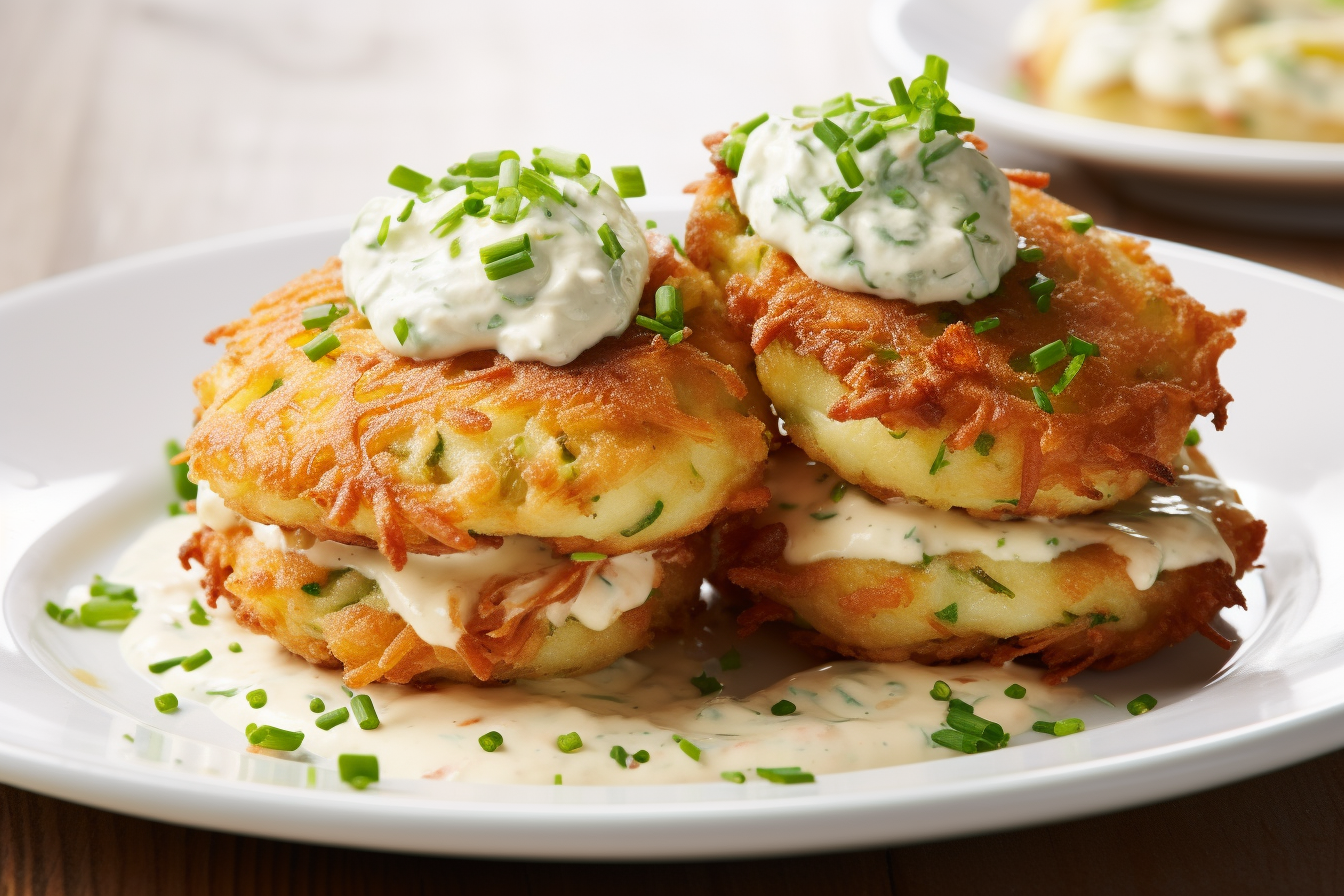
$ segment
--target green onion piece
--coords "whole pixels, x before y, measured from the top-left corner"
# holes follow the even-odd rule
[[[460,239],[454,238],[449,245],[449,253],[450,257],[455,259],[461,255],[461,248]]]
[[[837,503],[842,499],[848,487],[848,483],[840,480],[833,488],[830,493],[830,498],[832,502]]]
[[[693,760],[698,762],[702,751],[694,744],[684,738],[680,735],[674,734],[673,739],[679,746],[682,751]]]
[[[652,230],[657,228],[657,222],[651,219],[646,219],[645,224],[646,229]]]
[[[951,688],[944,680],[936,680],[929,694],[932,698],[939,701],[947,701],[951,699]]]
[[[387,181],[390,185],[413,193],[420,194],[433,183],[433,179],[414,170],[398,164],[389,175]]]
[[[1129,713],[1136,716],[1149,712],[1156,706],[1158,701],[1150,695],[1145,693],[1138,696],[1125,705]]]
[[[328,730],[349,720],[350,716],[349,710],[343,706],[322,715],[315,721],[315,725],[322,730]]]
[[[614,182],[619,195],[623,198],[633,198],[646,196],[646,189],[641,169],[636,165],[628,165],[626,166],[612,166],[611,170]]]
[[[1076,718],[1069,718],[1053,722],[1045,721],[1038,721],[1033,724],[1032,729],[1040,733],[1050,734],[1057,737],[1070,735],[1086,730],[1083,720]]]
[[[870,122],[853,137],[855,148],[862,152],[866,151],[881,142],[886,137],[886,129],[880,122]]]
[[[1100,353],[1098,344],[1091,343],[1069,334],[1067,341],[1068,354],[1074,355],[1099,356]]]
[[[570,559],[575,562],[594,562],[607,559],[607,555],[602,553],[592,552],[575,552],[570,555]]]
[[[518,159],[519,155],[511,150],[496,150],[474,153],[468,158],[464,173],[469,177],[477,178],[482,177],[491,177],[499,174],[501,163],[506,159]]]
[[[47,601],[44,608],[48,616],[54,620],[59,621],[62,608],[58,605],[51,601]],[[153,670],[151,665],[151,671]]]
[[[378,728],[380,723],[371,698],[364,694],[357,694],[351,700],[351,711],[360,728],[366,730],[372,730]]]
[[[385,216],[382,221],[376,237],[376,243],[379,247],[383,246],[390,232],[391,216]]]
[[[902,77],[894,77],[889,82],[889,88],[892,94],[894,103],[899,107],[909,107],[913,106]]]
[[[738,650],[734,647],[725,652],[719,659],[721,669],[725,671],[739,670],[742,664],[741,656]]]
[[[254,689],[246,694],[245,698],[250,706],[255,709],[259,709],[263,707],[267,704],[268,697],[265,689]]]
[[[571,152],[553,147],[544,147],[534,151],[534,166],[538,159],[548,172],[571,178],[581,177],[591,172],[591,163],[589,157],[585,154]]]
[[[199,626],[205,626],[210,624],[210,619],[204,607],[195,599],[190,602],[188,618],[190,623]]]
[[[1043,248],[1038,246],[1025,246],[1017,249],[1017,257],[1020,261],[1029,262],[1038,262],[1044,259],[1045,254]]]
[[[488,263],[484,267],[487,278],[492,281],[497,281],[535,267],[533,259],[529,252],[523,251]]]
[[[1027,286],[1028,293],[1036,300],[1037,311],[1043,313],[1047,312],[1050,308],[1051,295],[1056,285],[1055,281],[1037,272],[1034,278]]]
[[[1001,322],[998,317],[989,317],[973,323],[973,330],[975,334],[981,334],[999,326]]]
[[[319,697],[314,697],[310,700],[309,707],[310,712],[317,714],[323,713],[325,709],[325,702]]]
[[[1006,596],[1011,599],[1016,597],[1014,592],[1010,589],[990,576],[984,569],[978,566],[973,566],[969,571],[972,576],[985,585],[992,591]]]
[[[334,332],[328,330],[323,332],[301,347],[301,351],[312,361],[316,362],[341,345],[339,336]]]
[[[1010,698],[1015,699],[1020,699],[1024,698],[1027,692],[1024,686],[1014,683],[1005,689],[1004,694]]]
[[[558,786],[562,784],[562,775],[558,773],[554,775],[554,779],[553,783]]]
[[[619,764],[623,768],[627,768],[627,762],[630,757],[625,748],[619,745],[615,745],[610,749],[609,756]]]
[[[291,752],[299,748],[305,736],[303,732],[286,730],[269,725],[259,725],[248,734],[247,738],[250,744],[264,748],[285,752]]]
[[[603,223],[598,229],[598,235],[601,242],[604,253],[614,261],[618,259],[624,254],[625,250],[615,235],[608,223]]]
[[[722,690],[724,686],[715,678],[702,671],[701,674],[690,679],[690,683],[697,687],[702,696],[707,696]]]
[[[928,54],[925,60],[924,77],[928,78],[936,83],[941,87],[946,87],[946,82],[949,66],[947,60],[932,54]]]
[[[726,167],[735,172],[739,169],[746,145],[746,135],[734,133],[723,140],[719,148],[719,156]]]
[[[336,320],[349,313],[350,307],[344,304],[324,303],[304,308],[301,317],[301,323],[305,329],[326,329]]]
[[[681,330],[684,326],[683,300],[680,291],[676,286],[664,285],[659,287],[655,294],[655,316],[657,321],[674,330]]]
[[[636,325],[649,330],[662,336],[671,343],[672,336],[680,335],[680,330],[675,330],[655,319],[642,315],[637,315],[635,319]]]
[[[980,212],[975,212],[964,218],[958,225],[959,229],[969,234],[978,232],[975,223],[980,217]]]
[[[242,652],[242,646],[237,642],[231,642],[227,649],[231,652],[238,653]]]
[[[408,220],[413,210],[415,201],[414,199],[409,199],[401,212],[397,215],[396,219],[399,223],[403,223]]]
[[[496,751],[504,742],[503,736],[497,731],[491,731],[481,735],[478,739],[478,743],[485,752],[492,753]]]
[[[185,501],[194,500],[197,496],[198,486],[189,479],[189,467],[187,463],[172,464],[172,460],[183,452],[180,444],[174,440],[170,440],[165,445],[165,454],[170,463],[170,472],[172,476],[175,490],[181,500]]]
[[[575,180],[586,190],[589,195],[598,195],[603,181],[595,174],[590,173]]]
[[[983,456],[987,456],[992,449],[995,442],[995,437],[991,434],[982,432],[975,440],[973,447],[977,454]]]
[[[557,745],[561,752],[568,754],[573,753],[582,748],[583,744],[581,737],[577,732],[571,732],[569,733],[560,735],[557,739]]]
[[[438,181],[438,185],[444,192],[450,192],[466,185],[470,183],[470,179],[464,176],[451,174],[441,177]]]
[[[1191,428],[1184,437],[1183,444],[1188,447],[1196,446],[1201,443],[1202,438],[1197,429]]]
[[[516,159],[506,159],[501,162],[497,189],[500,196],[505,195],[506,191],[517,188],[521,170],[520,162]]]
[[[139,613],[131,601],[107,597],[94,597],[80,606],[78,613],[80,622],[86,626],[108,629],[123,629]],[[65,615],[62,611],[62,622]]]
[[[851,93],[844,93],[830,99],[823,101],[820,107],[820,115],[828,117],[856,111]]]
[[[1067,216],[1065,220],[1069,223],[1069,225],[1076,233],[1081,234],[1086,232],[1094,226],[1093,218],[1089,214],[1083,213]]]
[[[358,790],[363,790],[371,783],[379,782],[379,764],[376,755],[360,754],[339,754],[338,759],[338,768],[340,779]]]
[[[1049,398],[1043,390],[1033,385],[1032,391],[1035,402],[1041,410],[1047,413],[1053,413],[1053,406]]]
[[[479,251],[480,262],[487,264],[521,252],[530,252],[531,242],[529,234],[521,233],[509,238],[482,247]]]
[[[937,745],[969,754],[994,750],[999,748],[999,743],[992,742],[973,734],[949,728],[945,728],[932,733],[931,740]]]
[[[237,692],[239,688],[234,688],[219,690],[209,690],[205,693],[209,695],[214,695],[228,697],[234,696]]]
[[[741,771],[724,771],[719,775],[723,780],[737,784],[744,784],[746,780],[746,776]]]
[[[861,191],[848,191],[837,185],[829,185],[821,190],[829,201],[826,207],[821,214],[821,220],[832,221],[862,196]]]
[[[810,517],[818,521],[825,521],[833,518],[837,516],[838,512],[829,512],[819,511],[808,514]]]
[[[971,704],[956,698],[949,699],[949,712],[955,711],[974,714],[974,708]]]
[[[822,143],[834,153],[838,152],[843,144],[849,139],[848,134],[839,125],[827,118],[823,118],[814,125],[813,132]]]
[[[1073,357],[1058,381],[1051,389],[1051,393],[1057,396],[1067,387],[1081,370],[1088,356],[1083,354],[1080,354]]]
[[[972,712],[968,712],[957,710],[950,710],[947,717],[947,725],[955,730],[978,737],[997,747],[1006,745],[1008,738],[1001,725],[980,717]]]
[[[764,112],[749,120],[738,125],[732,129],[732,133],[746,135],[748,135],[761,125],[767,121],[770,113]]]
[[[813,774],[802,770],[798,767],[780,767],[776,768],[757,768],[756,771],[759,777],[763,778],[773,783],[788,784],[813,783],[815,779]]]
[[[1067,354],[1063,340],[1056,340],[1031,352],[1029,358],[1033,371],[1038,373],[1065,359]]]
[[[490,216],[495,223],[508,224],[515,223],[520,216],[522,199],[522,194],[515,189],[504,195],[497,197]]]
[[[558,202],[564,202],[563,194],[557,185],[545,174],[530,168],[524,168],[520,171],[519,184],[519,189],[527,199],[534,201],[543,196]]]
[[[644,764],[650,762],[650,755],[647,750],[640,750],[633,754],[632,759],[637,763]]]
[[[149,664],[149,671],[155,674],[160,674],[180,664],[186,657],[181,656],[162,660]]]
[[[949,624],[954,624],[958,623],[959,613],[958,603],[954,602],[945,607],[941,610],[935,612],[933,615],[940,620]]]
[[[183,515],[185,512],[180,502],[170,502],[166,507],[167,512],[170,517],[173,517]],[[275,385],[274,383],[272,389],[268,390],[267,394],[274,391]]]
[[[891,201],[899,207],[906,208],[913,208],[917,206],[917,201],[905,187],[897,186],[886,192],[886,194]]]
[[[95,575],[89,589],[90,597],[105,597],[116,600],[125,600],[133,602],[137,601],[137,596],[132,586],[105,581],[100,575]]]
[[[849,148],[845,148],[836,153],[837,165],[847,185],[853,188],[863,184],[864,178]]]
[[[170,692],[155,696],[153,700],[155,706],[158,711],[165,714],[174,712],[179,707],[179,701],[175,694]]]
[[[929,471],[929,475],[934,475],[942,468],[950,465],[950,461],[945,460],[946,446],[943,442],[940,446]]]
[[[624,537],[631,537],[653,524],[662,513],[664,506],[662,500],[657,500],[654,506],[647,515],[627,529],[621,530],[620,534]]]
[[[318,582],[310,582],[301,586],[301,591],[311,596],[320,596],[322,587]]]
[[[797,709],[796,705],[790,701],[782,699],[771,706],[771,712],[773,716],[787,716],[796,713]]]

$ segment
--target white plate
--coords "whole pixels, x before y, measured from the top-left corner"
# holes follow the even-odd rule
[[[1058,153],[1112,169],[1114,179],[1131,198],[1174,214],[1252,225],[1263,230],[1344,231],[1344,144],[1256,139],[1191,133],[1120,123],[1055,111],[1014,98],[1009,92],[1016,76],[1006,35],[1029,0],[876,0],[870,19],[871,35],[885,61],[901,73],[918,74],[926,53],[940,54],[950,62],[948,90],[959,106],[977,121],[977,131],[990,138],[1001,137],[1051,153]]]
[[[1074,682],[1118,701],[1146,690],[1161,699],[1158,709],[1137,719],[1099,705],[1085,733],[987,754],[821,777],[815,785],[719,784],[630,787],[495,786],[393,779],[365,792],[351,791],[326,771],[309,787],[305,765],[241,752],[237,735],[202,706],[188,705],[171,717],[151,710],[152,687],[123,665],[112,635],[53,626],[41,607],[107,564],[171,500],[161,454],[164,438],[185,433],[191,422],[190,379],[216,357],[200,335],[243,312],[256,298],[331,254],[344,238],[344,222],[326,221],[173,249],[53,279],[0,297],[0,567],[4,622],[0,637],[0,781],[107,809],[201,827],[350,846],[481,856],[584,859],[699,858],[858,848],[1017,826],[1112,810],[1205,788],[1309,758],[1344,744],[1344,564],[1337,509],[1344,494],[1343,426],[1332,410],[1335,369],[1330,340],[1344,329],[1344,291],[1296,276],[1179,245],[1157,243],[1154,252],[1189,290],[1215,308],[1247,307],[1251,319],[1222,368],[1236,401],[1228,433],[1208,435],[1209,454],[1271,528],[1262,572],[1247,581],[1251,612],[1227,612],[1221,626],[1241,639],[1227,655],[1198,637],[1128,671],[1080,676]],[[636,202],[637,212],[679,232],[688,204],[684,198]]]

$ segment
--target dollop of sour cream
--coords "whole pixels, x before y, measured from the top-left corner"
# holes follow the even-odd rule
[[[859,187],[847,188],[834,154],[813,132],[817,120],[772,117],[749,134],[734,185],[738,205],[757,234],[771,246],[792,256],[807,276],[834,288],[923,304],[945,301],[969,302],[990,294],[1015,262],[1016,239],[1010,220],[1010,190],[1005,176],[984,155],[952,134],[938,133],[931,143],[921,143],[914,127],[894,131],[866,151],[853,153],[864,182]],[[838,187],[861,191],[861,196],[828,222],[821,217],[832,200],[822,191]]]
[[[555,177],[565,196],[563,203],[543,196],[531,202],[513,224],[467,216],[450,232],[440,237],[433,230],[442,217],[466,196],[466,185],[422,203],[417,200],[406,222],[398,222],[408,197],[375,197],[364,206],[340,252],[345,289],[369,321],[380,343],[393,354],[420,359],[444,358],[475,350],[494,349],[514,361],[539,361],[555,366],[564,365],[604,338],[621,334],[632,322],[648,275],[649,261],[640,223],[612,186],[602,182],[594,195],[573,181]],[[492,282],[487,276],[480,249],[521,234],[528,234],[533,267]],[[597,230],[607,223],[624,251],[614,262],[605,251]],[[376,239],[384,221],[391,218],[383,245]],[[406,321],[404,342],[396,333],[401,320]]]

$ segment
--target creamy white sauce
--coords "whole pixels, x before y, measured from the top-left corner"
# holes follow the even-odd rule
[[[864,179],[861,196],[831,221],[820,218],[830,201],[822,188],[844,184],[834,153],[813,134],[814,120],[772,117],[749,135],[734,186],[738,205],[760,237],[775,248],[792,256],[807,276],[834,288],[920,304],[954,300],[965,303],[991,293],[1015,262],[1016,238],[1011,226],[1009,185],[1003,173],[975,148],[946,133],[938,133],[930,144],[921,143],[913,127],[895,131],[867,151],[854,154]],[[939,156],[949,143],[958,144],[948,154]]]
[[[919,564],[924,557],[960,552],[979,552],[994,560],[1046,563],[1065,553],[1092,544],[1103,544],[1125,559],[1128,574],[1137,590],[1150,589],[1163,569],[1181,569],[1220,559],[1235,568],[1235,557],[1213,523],[1212,511],[1221,504],[1236,504],[1236,494],[1214,478],[1191,474],[1181,475],[1173,487],[1150,483],[1135,496],[1106,511],[1061,519],[1028,518],[997,521],[977,519],[959,510],[939,510],[899,499],[883,503],[850,485],[837,501],[832,498],[840,479],[827,468],[809,460],[798,450],[773,455],[765,479],[772,492],[772,505],[764,520],[784,522],[790,536],[783,558],[795,566],[832,558],[887,560],[905,564]]]
[[[434,225],[467,194],[465,185],[424,203],[417,201],[407,221],[397,222],[409,196],[373,198],[362,208],[340,253],[346,292],[366,315],[380,343],[393,354],[421,359],[445,358],[474,350],[493,349],[515,361],[533,360],[559,366],[569,362],[603,338],[621,334],[631,323],[648,276],[648,253],[639,221],[612,187],[603,182],[595,196],[575,182],[554,177],[572,204],[541,198],[528,204],[522,218],[509,225],[467,215],[447,236],[435,236]],[[479,255],[482,248],[520,234],[529,234],[534,268],[491,282]],[[615,262],[605,253],[597,230],[608,223],[625,252]],[[385,243],[379,247],[376,236],[385,218],[392,218]],[[394,329],[402,318],[410,325],[403,345]]]
[[[1054,90],[1084,95],[1127,84],[1141,95],[1172,106],[1201,106],[1215,115],[1231,116],[1266,102],[1337,120],[1344,120],[1344,16],[1337,5],[1317,0],[1160,0],[1103,8],[1089,0],[1037,0],[1020,17],[1011,36],[1014,51],[1025,57],[1064,41],[1054,77]]]
[[[378,684],[360,690],[372,697],[381,725],[367,732],[351,721],[325,732],[317,728],[309,701],[321,697],[327,710],[349,705],[338,672],[312,666],[265,637],[240,628],[225,605],[209,612],[208,626],[190,624],[190,601],[203,601],[198,570],[182,571],[175,552],[198,522],[190,516],[167,519],[148,530],[115,565],[108,578],[136,586],[141,612],[120,638],[123,657],[160,692],[175,692],[187,713],[202,703],[238,732],[238,749],[246,749],[242,733],[250,722],[305,732],[302,749],[279,757],[327,766],[341,752],[377,754],[382,777],[549,784],[560,774],[565,785],[653,784],[721,781],[721,771],[742,771],[755,786],[766,786],[753,769],[794,765],[821,774],[960,756],[928,740],[945,718],[947,705],[928,696],[935,680],[949,681],[956,697],[974,703],[978,714],[1002,724],[1017,745],[1048,737],[1030,732],[1032,721],[1073,716],[1110,721],[1126,718],[1123,708],[1105,708],[1075,687],[1041,685],[1040,671],[1011,664],[1001,669],[978,663],[939,668],[845,661],[810,668],[760,635],[734,645],[729,619],[711,616],[706,627],[619,661],[603,671],[579,678],[484,688],[456,684],[432,691]],[[202,650],[209,649],[213,659],[193,671],[147,672],[149,663]],[[609,754],[616,744],[631,754],[647,749],[650,761],[633,768],[618,766]],[[725,684],[724,693],[702,697],[689,680],[705,671]],[[585,744],[577,753],[560,753],[555,738],[574,730]],[[477,738],[491,730],[504,735],[504,746],[492,754],[481,750]],[[723,671],[717,658],[733,646],[741,652],[741,669]],[[244,696],[257,687],[267,691],[266,706],[254,710]],[[775,717],[770,708],[783,698],[797,705],[795,715]],[[1002,693],[1010,682],[1027,687],[1027,698],[1015,701]],[[696,762],[673,739],[676,733],[702,750]]]

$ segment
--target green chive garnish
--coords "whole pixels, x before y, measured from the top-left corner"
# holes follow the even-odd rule
[[[1025,687],[1019,684],[1015,683],[1005,689],[1004,694],[1010,698],[1015,699],[1021,699],[1025,697],[1026,693]]]
[[[1033,385],[1032,391],[1035,402],[1041,410],[1047,413],[1053,413],[1053,407],[1049,398],[1043,390]]]
[[[973,330],[975,334],[981,334],[997,327],[1000,325],[1000,319],[997,317],[990,317],[973,323]]]
[[[1072,381],[1081,370],[1088,356],[1085,354],[1077,354],[1070,361],[1064,372],[1054,386],[1050,390],[1052,394],[1059,395]]]
[[[350,716],[349,710],[343,706],[322,715],[315,721],[315,725],[322,730],[328,730],[349,720]]]
[[[702,671],[701,674],[690,679],[690,683],[697,687],[702,696],[707,696],[722,690],[724,686],[715,678]]]
[[[305,329],[326,329],[336,320],[348,313],[350,309],[348,305],[333,303],[324,303],[304,308],[301,317],[301,323]]]
[[[978,566],[972,566],[969,571],[972,576],[985,585],[993,592],[1005,595],[1009,598],[1015,598],[1014,592],[1010,589],[990,576],[984,569]]]
[[[625,252],[624,248],[616,237],[609,224],[603,223],[598,229],[598,235],[601,242],[604,253],[614,261],[618,260]]]
[[[402,317],[395,322],[393,329],[394,334],[397,339],[399,344],[404,345],[410,331],[410,323],[406,318]]]
[[[531,252],[523,251],[499,259],[486,264],[484,267],[488,280],[497,281],[535,267]]]
[[[286,752],[291,752],[299,748],[305,736],[303,732],[286,730],[269,725],[259,725],[247,735],[248,742],[253,745],[268,749]]]
[[[661,500],[657,500],[650,512],[630,527],[621,531],[620,534],[624,537],[631,537],[647,528],[655,522],[661,514],[664,508],[664,504]]]
[[[311,596],[321,596],[322,587],[318,582],[310,582],[301,586],[301,591]]]
[[[1017,249],[1017,258],[1022,261],[1029,262],[1038,262],[1044,259],[1045,252],[1043,248],[1038,246],[1024,246]]]
[[[190,623],[199,626],[206,626],[210,624],[210,619],[204,607],[194,598],[190,603],[188,617]]]
[[[180,444],[174,440],[170,440],[165,445],[165,453],[170,464],[169,469],[172,477],[175,490],[182,501],[194,500],[197,496],[198,486],[189,479],[189,468],[187,463],[173,464],[172,460],[183,452]]]
[[[531,242],[529,234],[521,233],[509,238],[487,245],[479,249],[479,255],[481,262],[486,265],[520,252],[530,252]]]
[[[933,615],[940,620],[949,624],[956,624],[959,617],[959,610],[957,602],[953,602],[945,607],[941,610],[935,612]]]
[[[561,774],[558,773],[554,775],[553,783],[557,786],[562,785],[563,780]]]
[[[1158,701],[1150,695],[1145,693],[1138,696],[1125,705],[1131,715],[1140,715],[1148,712],[1154,708]]]
[[[360,694],[354,696],[351,700],[351,709],[354,717],[361,729],[370,730],[378,728],[380,723],[371,699],[368,695]]]
[[[719,775],[723,780],[737,784],[744,784],[746,780],[746,776],[741,771],[724,771]]]
[[[780,767],[778,768],[757,768],[756,771],[759,776],[773,783],[784,784],[814,783],[815,779],[814,774],[804,771],[798,767]]]
[[[420,194],[433,183],[433,179],[413,170],[401,165],[397,165],[388,176],[387,182],[393,186],[416,194]]]
[[[232,697],[238,692],[238,687],[220,690],[208,690],[206,695],[214,695],[228,697]]]
[[[481,735],[478,739],[478,743],[485,752],[492,753],[496,751],[504,742],[503,736],[497,731],[491,731]]]
[[[583,744],[581,737],[577,732],[571,732],[557,737],[557,746],[561,752],[568,754],[573,753],[582,748]]]
[[[231,642],[227,649],[231,652],[238,653],[242,651],[241,643],[236,642]]]
[[[1067,216],[1065,220],[1069,223],[1070,227],[1078,234],[1082,234],[1088,231],[1094,224],[1093,218],[1089,214],[1083,213]]]
[[[1188,447],[1198,446],[1203,439],[1197,429],[1191,428],[1184,437],[1183,444]]]
[[[390,232],[391,216],[385,216],[382,221],[376,238],[376,242],[379,247],[383,246]]]
[[[246,693],[245,698],[250,706],[255,709],[259,709],[263,707],[267,704],[268,696],[264,689],[255,689]]]
[[[833,488],[830,493],[830,497],[831,501],[837,503],[842,499],[848,488],[848,483],[840,480]]]
[[[822,143],[834,153],[838,152],[845,142],[849,139],[847,133],[839,125],[827,118],[823,118],[813,126],[813,132]]]
[[[699,747],[679,735],[674,734],[673,739],[679,746],[683,753],[693,760],[698,762],[702,753]]]
[[[1066,343],[1069,355],[1075,355],[1098,356],[1100,353],[1098,344],[1091,343],[1069,334]]]
[[[309,707],[310,712],[317,714],[323,713],[325,710],[325,702],[319,697],[314,697],[310,700]]]
[[[316,362],[341,345],[340,340],[336,333],[329,330],[321,333],[309,342],[302,346],[301,351],[312,361]]]
[[[135,602],[138,598],[133,586],[110,582],[95,574],[89,589],[90,597],[106,597],[110,599]]]
[[[1067,354],[1063,340],[1056,340],[1031,352],[1029,358],[1033,371],[1038,373],[1065,359]]]
[[[1047,721],[1038,721],[1033,724],[1032,729],[1037,732],[1052,735],[1057,737],[1071,735],[1085,730],[1084,721],[1078,718],[1069,718],[1053,722]]]
[[[773,716],[786,716],[794,714],[797,710],[796,705],[790,701],[782,699],[771,706],[771,712]]]
[[[982,432],[976,439],[973,445],[973,449],[981,456],[988,456],[995,443],[995,437],[991,434]]]
[[[103,597],[95,597],[81,605],[78,612],[79,619],[82,625],[116,630],[124,628],[139,612],[130,601]],[[61,621],[65,621],[65,613],[61,612]],[[70,617],[75,616],[72,611]]]
[[[1048,312],[1050,308],[1051,295],[1056,285],[1055,281],[1038,272],[1032,281],[1027,284],[1028,293],[1035,299],[1037,310],[1042,313]]]
[[[410,198],[400,214],[399,213],[396,219],[399,223],[403,223],[408,220],[413,209],[415,200]]]
[[[610,749],[609,756],[619,764],[623,768],[627,768],[627,762],[630,757],[625,748],[619,745],[615,745]]]
[[[950,461],[945,460],[946,443],[940,445],[940,446],[929,471],[929,475],[934,475],[942,468],[950,465]]]
[[[181,661],[181,668],[186,671],[192,671],[202,666],[213,658],[208,649],[203,649],[185,658]]]
[[[951,699],[951,688],[944,680],[936,680],[929,694],[932,698],[939,701],[947,701]]]
[[[358,790],[363,790],[371,783],[379,781],[379,764],[376,755],[358,754],[339,754],[338,759],[338,768],[340,779]]]
[[[570,559],[575,562],[594,562],[607,559],[607,555],[602,553],[594,552],[575,552],[570,555]]]
[[[631,758],[636,762],[642,764],[648,763],[650,759],[650,755],[647,750],[638,750]]]
[[[585,154],[571,152],[553,147],[546,147],[534,150],[534,166],[538,160],[546,172],[552,173],[571,178],[577,178],[587,174],[591,171],[591,163],[589,157]]]
[[[175,711],[179,705],[179,701],[175,694],[170,692],[156,696],[153,701],[156,708],[159,712],[167,714]]]
[[[849,148],[842,148],[836,155],[836,163],[847,185],[852,188],[861,186],[864,182],[863,176]]]
[[[467,160],[464,173],[470,178],[493,177],[499,174],[501,163],[506,159],[518,159],[519,155],[511,150],[496,150],[474,153]]]
[[[734,127],[731,132],[738,134],[748,135],[761,125],[767,121],[769,117],[768,113],[764,112],[755,117]]]
[[[614,182],[619,195],[623,198],[634,198],[646,196],[646,189],[641,169],[636,164],[626,166],[612,166],[611,170]]]
[[[160,674],[180,664],[187,657],[179,656],[180,657],[171,658],[151,663],[148,667],[151,672],[155,674]]]
[[[831,221],[861,197],[862,193],[858,191],[848,191],[838,185],[830,185],[822,188],[822,192],[828,200],[828,204],[821,214],[822,220]]]

